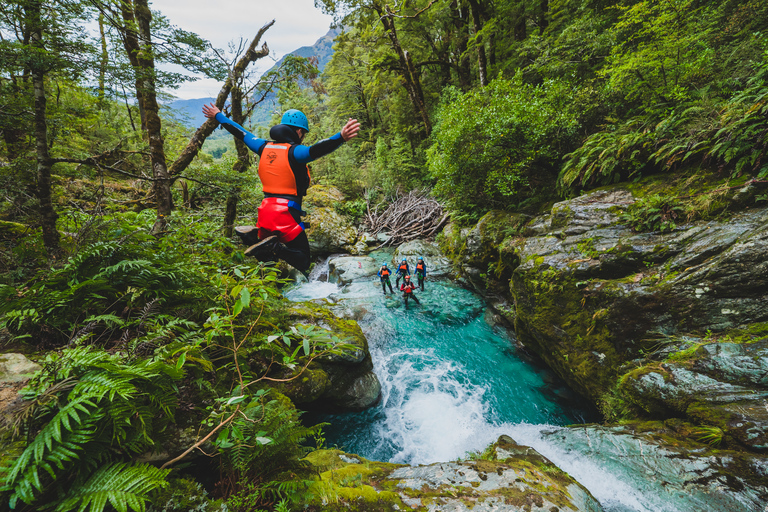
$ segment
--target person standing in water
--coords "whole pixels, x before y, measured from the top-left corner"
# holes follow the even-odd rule
[[[427,271],[425,261],[424,263],[423,257],[419,256],[415,269],[416,274],[418,282],[418,285],[423,292],[424,289],[424,283]]]
[[[398,265],[396,273],[396,286],[400,286],[400,279],[409,274],[410,274],[408,263],[406,258],[403,258],[400,264]]]
[[[413,290],[417,287],[410,279],[410,275],[405,275],[403,284],[400,287],[401,292],[402,290],[406,309],[407,309],[409,299],[413,299],[418,305],[420,302],[416,296]]]
[[[392,289],[390,275],[391,273],[388,267],[386,262],[384,262],[379,270],[378,275],[380,279],[382,286],[383,293],[386,295],[386,290],[385,286],[388,285],[391,293],[394,294],[393,287]]]
[[[304,113],[292,108],[283,114],[281,123],[270,129],[270,140],[258,138],[225,116],[213,103],[203,106],[203,114],[208,118],[214,118],[231,134],[244,142],[249,149],[259,155],[258,173],[265,197],[258,209],[258,226],[236,227],[236,233],[248,247],[244,253],[263,261],[283,260],[306,275],[311,263],[309,242],[300,217],[305,214],[302,210],[302,202],[310,183],[310,176],[307,164],[338,149],[343,143],[357,136],[360,129],[360,123],[355,119],[349,119],[340,132],[311,146],[305,146],[301,144],[309,130],[308,119]]]

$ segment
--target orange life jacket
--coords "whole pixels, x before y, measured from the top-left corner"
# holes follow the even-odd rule
[[[422,262],[418,262],[416,267],[416,271],[418,272],[422,272],[423,274],[424,268],[424,263]]]
[[[258,169],[258,174],[262,184],[264,193],[283,195],[290,195],[294,196],[298,195],[297,187],[295,177],[288,158],[289,150],[292,144],[288,143],[267,142],[261,154]],[[309,171],[307,168],[307,173],[309,176]]]
[[[407,272],[408,266],[407,268],[407,263],[401,263],[399,267],[398,266],[398,271]]]
[[[388,268],[382,268],[380,272],[382,278],[387,277],[390,275],[390,272]]]

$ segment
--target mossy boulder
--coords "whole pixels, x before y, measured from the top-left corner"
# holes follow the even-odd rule
[[[512,271],[519,263],[517,255],[517,246],[520,240],[519,232],[523,225],[530,220],[530,216],[522,214],[513,214],[501,211],[491,211],[481,218],[474,227],[461,229],[454,225],[449,225],[438,239],[441,248],[460,272],[461,276],[478,292],[484,295],[503,293]]]
[[[419,257],[423,257],[427,267],[427,276],[436,277],[441,277],[451,274],[451,266],[450,262],[442,253],[439,247],[436,243],[425,240],[413,240],[398,246],[391,260],[393,270],[404,257],[408,263],[412,273],[415,273],[415,267]]]
[[[293,304],[288,313],[289,320],[292,325],[314,326],[320,330],[343,339],[348,347],[340,352],[326,354],[317,358],[305,369],[297,368],[280,376],[285,382],[270,383],[270,386],[289,397],[293,402],[305,409],[316,409],[326,411],[359,411],[375,405],[380,398],[381,386],[373,370],[373,365],[365,336],[355,320],[338,318],[326,307],[310,302]]]
[[[600,505],[586,489],[531,448],[518,445],[504,435],[488,452],[488,458],[479,460],[437,463],[420,466],[408,466],[369,461],[360,457],[335,450],[323,450],[311,453],[307,458],[319,471],[319,478],[308,488],[312,499],[309,510],[338,511],[344,510],[373,511],[413,510],[418,512],[435,511],[513,512],[524,511],[602,511]]]
[[[309,188],[302,207],[309,213],[304,219],[310,226],[307,230],[308,237],[311,250],[313,255],[325,255],[342,252],[353,254],[362,254],[367,247],[365,243],[359,243],[359,238],[357,230],[350,218],[337,212],[334,208],[334,204],[345,200],[343,195],[337,188],[317,185]]]

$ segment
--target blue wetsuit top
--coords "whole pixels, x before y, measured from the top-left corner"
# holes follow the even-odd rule
[[[289,150],[289,162],[295,178],[298,195],[292,196],[269,194],[264,195],[268,197],[284,197],[298,202],[300,207],[301,199],[306,193],[309,183],[309,174],[305,165],[338,149],[344,142],[340,132],[309,147],[300,144],[299,136],[292,127],[283,124],[274,126],[270,130],[270,136],[275,142],[292,144]],[[268,141],[257,137],[219,112],[215,117],[221,126],[237,138],[243,141],[248,148],[260,156]]]

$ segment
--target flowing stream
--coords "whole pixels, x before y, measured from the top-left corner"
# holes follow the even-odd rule
[[[641,457],[633,455],[638,443],[626,447],[609,435],[595,448],[597,440],[594,432],[560,428],[565,425],[599,421],[599,416],[546,369],[539,368],[520,352],[505,331],[489,326],[484,317],[486,308],[481,298],[449,281],[427,281],[426,290],[417,293],[422,305],[411,303],[407,310],[398,294],[384,296],[377,278],[366,278],[341,287],[322,278],[327,266],[318,266],[306,282],[286,291],[288,299],[300,301],[327,297],[357,319],[369,341],[375,371],[382,385],[381,404],[363,412],[331,415],[307,415],[308,423],[327,422],[325,443],[370,459],[400,463],[423,464],[465,458],[468,453],[480,452],[504,433],[521,443],[533,447],[587,487],[608,512],[636,512],[726,510],[754,510],[750,507],[729,508],[743,503],[741,496],[729,497],[712,509],[712,496],[692,493],[684,469],[666,468],[680,474],[679,485],[647,475],[655,474],[668,458],[652,454],[652,447],[640,447]]]
[[[335,284],[315,279],[323,272],[322,268],[305,283],[288,291],[285,295],[293,301],[329,297],[354,311],[368,339],[375,371],[382,385],[381,405],[359,413],[315,416],[311,419],[332,423],[325,430],[328,443],[371,459],[413,464],[453,460],[484,449],[512,426],[519,423],[561,425],[597,420],[594,412],[574,404],[584,404],[548,372],[525,361],[503,330],[489,326],[484,319],[485,306],[482,299],[457,285],[444,281],[427,281],[426,290],[418,293],[422,305],[411,303],[405,308],[399,294],[384,296],[377,279],[358,281],[340,288]]]

